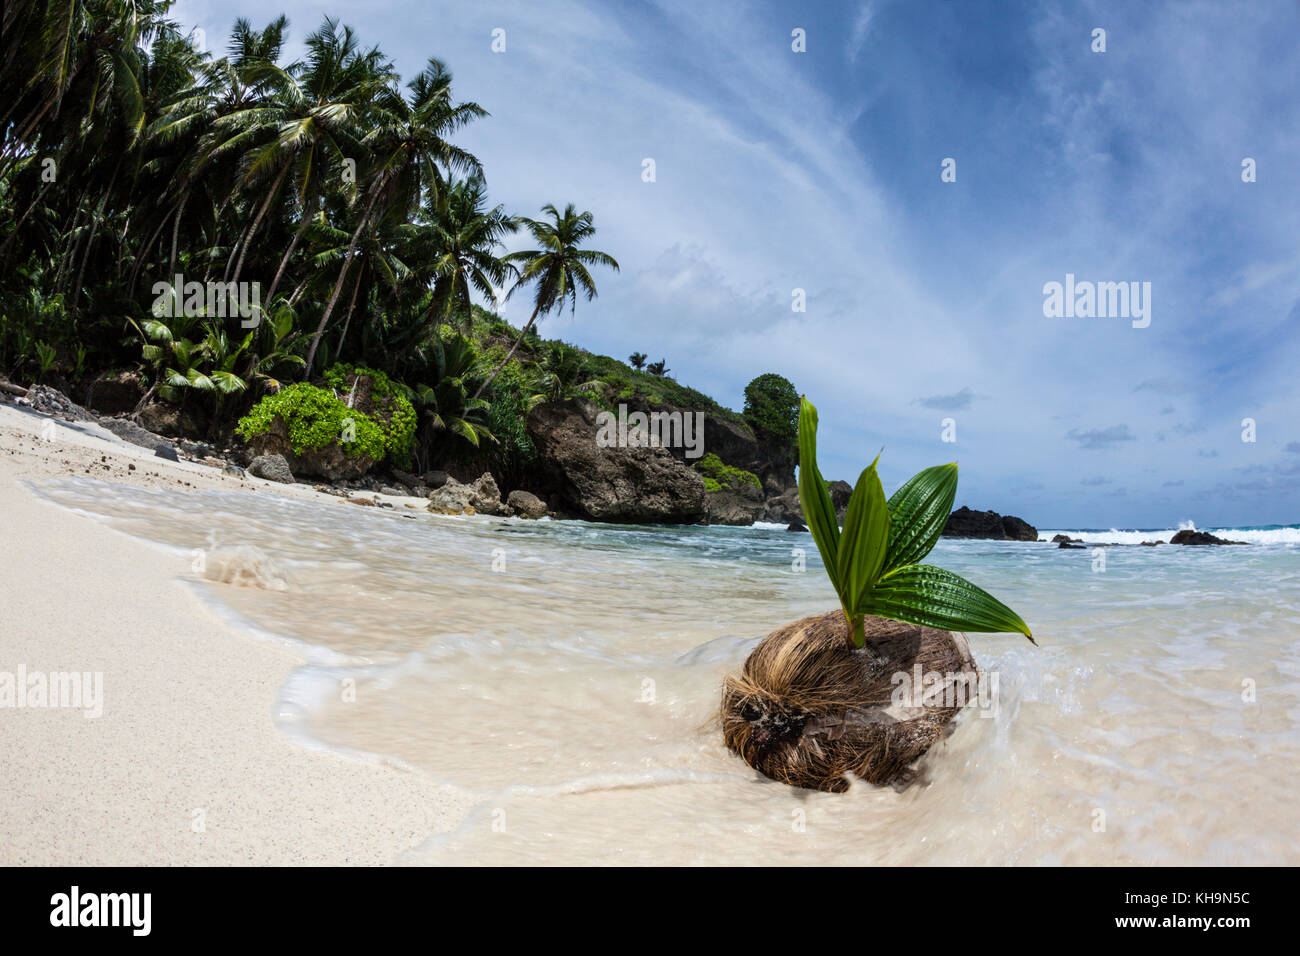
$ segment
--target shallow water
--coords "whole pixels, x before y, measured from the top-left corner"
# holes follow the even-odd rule
[[[1095,552],[1031,543],[941,541],[930,560],[987,587],[1030,622],[1040,648],[1015,635],[970,635],[976,658],[998,685],[992,706],[966,708],[950,736],[926,757],[922,782],[901,792],[860,785],[844,796],[801,791],[766,781],[724,750],[713,719],[721,680],[767,632],[798,617],[837,606],[810,537],[772,528],[639,528],[567,522],[451,518],[217,491],[175,493],[72,479],[43,486],[39,493],[176,551],[177,571],[244,624],[319,648],[282,691],[277,713],[286,730],[335,748],[383,755],[477,794],[480,801],[461,827],[408,853],[410,863],[1224,864],[1300,863],[1300,814],[1290,792],[1300,767],[1300,548],[1295,529],[1257,534],[1249,547],[1108,547],[1102,571]],[[1172,532],[1122,532],[1141,541]]]

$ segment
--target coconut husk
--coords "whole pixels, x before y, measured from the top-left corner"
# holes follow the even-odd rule
[[[846,791],[854,777],[876,784],[906,785],[915,779],[917,762],[945,732],[946,726],[972,695],[954,684],[964,678],[973,690],[978,672],[964,635],[872,617],[865,618],[865,647],[854,650],[842,611],[803,618],[772,633],[757,645],[738,675],[729,675],[724,682],[721,715],[725,745],[763,775],[794,786],[832,792]],[[942,684],[916,687],[917,675],[942,674]],[[914,688],[934,695],[919,699],[911,694]],[[906,683],[894,675],[908,674]]]

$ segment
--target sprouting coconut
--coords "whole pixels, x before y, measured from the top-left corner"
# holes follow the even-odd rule
[[[958,575],[920,562],[936,545],[954,501],[958,477],[955,463],[925,469],[908,481],[887,501],[874,462],[862,472],[851,496],[842,529],[816,462],[817,411],[805,397],[801,402],[799,426],[799,492],[805,518],[838,596],[843,610],[801,619],[770,634],[754,649],[740,672],[724,681],[721,715],[725,745],[763,775],[798,787],[837,792],[847,790],[853,777],[877,784],[905,784],[915,775],[917,762],[944,733],[947,724],[969,699],[979,673],[962,631],[1020,633],[1033,641],[1029,628],[1010,608]]]

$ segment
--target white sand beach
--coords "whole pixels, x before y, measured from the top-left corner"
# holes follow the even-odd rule
[[[46,417],[0,406],[0,670],[103,672],[102,715],[91,719],[76,708],[0,707],[0,865],[269,864],[383,864],[461,819],[469,803],[464,793],[396,767],[296,746],[273,722],[274,693],[302,658],[298,650],[238,633],[215,616],[180,580],[174,558],[95,521],[38,499],[22,483],[90,472],[98,479],[150,487],[243,487],[261,494],[317,495],[310,488],[228,477],[200,464],[166,461],[141,448],[90,436],[58,422],[54,442],[40,437]]]

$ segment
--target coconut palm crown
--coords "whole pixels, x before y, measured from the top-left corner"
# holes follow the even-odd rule
[[[816,460],[817,411],[805,396],[801,398],[798,439],[800,457],[798,487],[803,513],[850,626],[853,647],[865,646],[863,618],[869,615],[950,631],[1022,633],[1034,643],[1028,626],[1014,611],[980,588],[950,571],[920,563],[937,543],[952,508],[959,476],[956,463],[934,466],[915,474],[886,501],[876,467],[880,455],[861,473],[849,501],[842,530]]]

